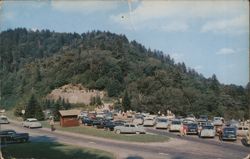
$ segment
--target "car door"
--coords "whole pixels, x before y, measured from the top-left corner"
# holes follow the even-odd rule
[[[124,127],[124,128],[123,132],[126,133],[130,133],[130,125],[129,124],[125,124]]]
[[[130,124],[130,133],[135,133],[137,131],[135,125],[134,124]]]

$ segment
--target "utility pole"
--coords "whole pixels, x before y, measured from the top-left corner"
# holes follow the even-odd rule
[[[4,159],[2,155],[2,144],[1,146],[2,142],[1,144],[2,137],[1,135],[0,140],[0,159]],[[0,132],[1,130],[1,123],[0,125]]]

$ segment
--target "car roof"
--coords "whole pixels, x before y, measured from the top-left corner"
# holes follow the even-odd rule
[[[28,118],[25,120],[32,121],[37,121],[37,119],[35,118]]]

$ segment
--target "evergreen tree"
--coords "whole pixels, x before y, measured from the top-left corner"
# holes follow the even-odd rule
[[[27,118],[37,118],[39,120],[43,120],[44,118],[44,114],[41,107],[38,102],[37,99],[36,99],[34,94],[32,94],[28,102],[28,105],[26,107],[24,117]]]
[[[102,105],[102,103],[101,99],[99,95],[98,94],[95,98],[96,105],[99,105],[97,106]]]
[[[127,90],[125,90],[124,96],[122,100],[122,104],[124,111],[131,110],[131,103]]]

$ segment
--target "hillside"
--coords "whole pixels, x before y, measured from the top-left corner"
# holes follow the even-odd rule
[[[193,69],[186,67],[184,63],[175,63],[173,59],[169,56],[160,51],[147,49],[136,41],[130,41],[123,35],[118,35],[108,32],[94,31],[82,34],[72,33],[57,33],[46,30],[38,31],[34,32],[26,29],[19,28],[14,30],[8,30],[0,33],[1,67],[1,106],[7,108],[26,104],[28,99],[32,93],[36,95],[41,103],[51,91],[67,84],[80,84],[89,89],[94,89],[107,91],[109,97],[116,99],[122,98],[127,90],[131,103],[131,109],[139,111],[144,111],[157,113],[158,111],[165,112],[169,109],[178,115],[185,115],[190,113],[223,116],[226,118],[249,118],[250,112],[249,102],[250,96],[250,83],[245,89],[241,86],[220,84],[215,75],[207,79]],[[117,102],[116,106],[121,108],[121,104]]]

